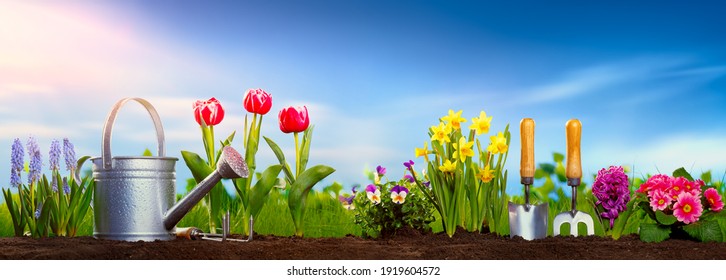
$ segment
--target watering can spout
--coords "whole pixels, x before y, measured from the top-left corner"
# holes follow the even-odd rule
[[[243,158],[233,147],[227,146],[223,148],[222,153],[217,163],[216,169],[202,181],[188,194],[169,209],[165,215],[164,220],[164,227],[168,230],[174,228],[179,221],[222,179],[226,179],[247,178],[249,175],[249,171]]]

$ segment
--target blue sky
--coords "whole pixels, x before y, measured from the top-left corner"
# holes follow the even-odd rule
[[[636,177],[644,173],[669,172],[682,165],[696,173],[711,169],[720,177],[726,169],[726,109],[726,47],[724,6],[718,2],[693,4],[676,1],[592,4],[573,1],[496,3],[436,1],[209,1],[23,2],[0,2],[0,101],[0,144],[8,148],[0,150],[0,170],[9,171],[9,148],[13,138],[35,135],[46,152],[52,138],[71,137],[82,154],[99,155],[101,130],[106,113],[116,100],[130,95],[149,99],[159,110],[166,129],[169,155],[179,157],[180,149],[202,152],[201,136],[192,115],[191,102],[216,96],[227,110],[227,118],[216,128],[218,139],[242,127],[244,90],[261,87],[273,95],[273,109],[264,121],[263,132],[292,154],[292,136],[279,132],[275,112],[289,105],[308,105],[312,122],[316,127],[311,154],[311,164],[325,163],[338,169],[329,179],[348,185],[365,182],[362,170],[382,164],[394,174],[403,175],[402,161],[413,158],[413,150],[427,140],[426,130],[450,109],[461,110],[469,120],[483,110],[494,117],[492,133],[511,123],[513,136],[509,161],[510,192],[518,193],[519,119],[530,116],[536,120],[536,161],[550,161],[552,151],[565,151],[564,123],[574,117],[583,121],[583,166],[586,177],[612,164],[635,165]],[[154,144],[151,125],[137,105],[124,110],[114,135],[114,154],[137,154]],[[260,146],[258,167],[276,163],[268,147]],[[190,176],[182,162],[177,167],[179,185]],[[415,159],[421,169],[424,160]]]

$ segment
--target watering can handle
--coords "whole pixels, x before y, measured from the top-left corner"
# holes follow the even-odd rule
[[[158,152],[157,156],[161,157],[165,157],[165,150],[164,141],[165,139],[163,127],[159,116],[155,108],[147,100],[140,98],[124,98],[117,102],[109,113],[103,128],[102,151],[102,160],[104,169],[111,169],[112,165],[111,145],[112,131],[113,126],[118,113],[122,106],[129,101],[136,101],[144,107],[150,115],[155,126],[158,144]]]

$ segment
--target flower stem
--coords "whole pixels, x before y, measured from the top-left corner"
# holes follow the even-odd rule
[[[296,169],[295,178],[297,179],[298,176],[300,172],[300,160],[299,141],[298,132],[295,132],[294,135],[295,144],[296,164]]]

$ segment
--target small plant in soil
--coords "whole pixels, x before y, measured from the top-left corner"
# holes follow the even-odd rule
[[[25,236],[28,229],[28,234],[34,237],[48,237],[51,233],[55,236],[75,236],[88,211],[93,192],[94,183],[90,176],[81,179],[74,176],[77,170],[89,157],[85,156],[76,161],[74,147],[68,139],[64,139],[62,148],[59,140],[55,139],[51,142],[49,157],[50,178],[42,174],[42,155],[35,138],[30,137],[27,142],[27,151],[30,157],[29,164],[25,166],[23,146],[19,139],[15,139],[11,149],[11,188],[3,189],[3,193],[6,205],[11,218],[15,236]],[[60,164],[61,156],[65,157],[67,175],[62,175]],[[27,184],[22,183],[22,173],[27,175]],[[12,187],[17,189],[17,196],[10,192]]]
[[[652,176],[636,190],[635,197],[631,203],[632,211],[623,212],[625,227],[635,225],[630,220],[639,221],[639,231],[641,240],[648,242],[659,242],[675,236],[685,236],[703,242],[725,242],[726,220],[726,215],[723,211],[723,198],[716,187],[710,186],[702,179],[695,180],[683,167],[674,171],[672,175],[660,174]]]
[[[408,170],[404,172],[404,176],[399,181],[389,181],[384,167],[378,166],[375,172],[373,184],[369,184],[363,191],[359,192],[354,188],[352,196],[340,196],[340,200],[345,208],[352,210],[355,214],[355,223],[361,226],[363,237],[385,237],[393,235],[401,228],[410,227],[423,233],[431,231],[430,223],[434,221],[433,206],[426,198],[422,189],[416,186],[411,175],[407,174]],[[385,183],[380,182],[383,178],[387,179]]]

